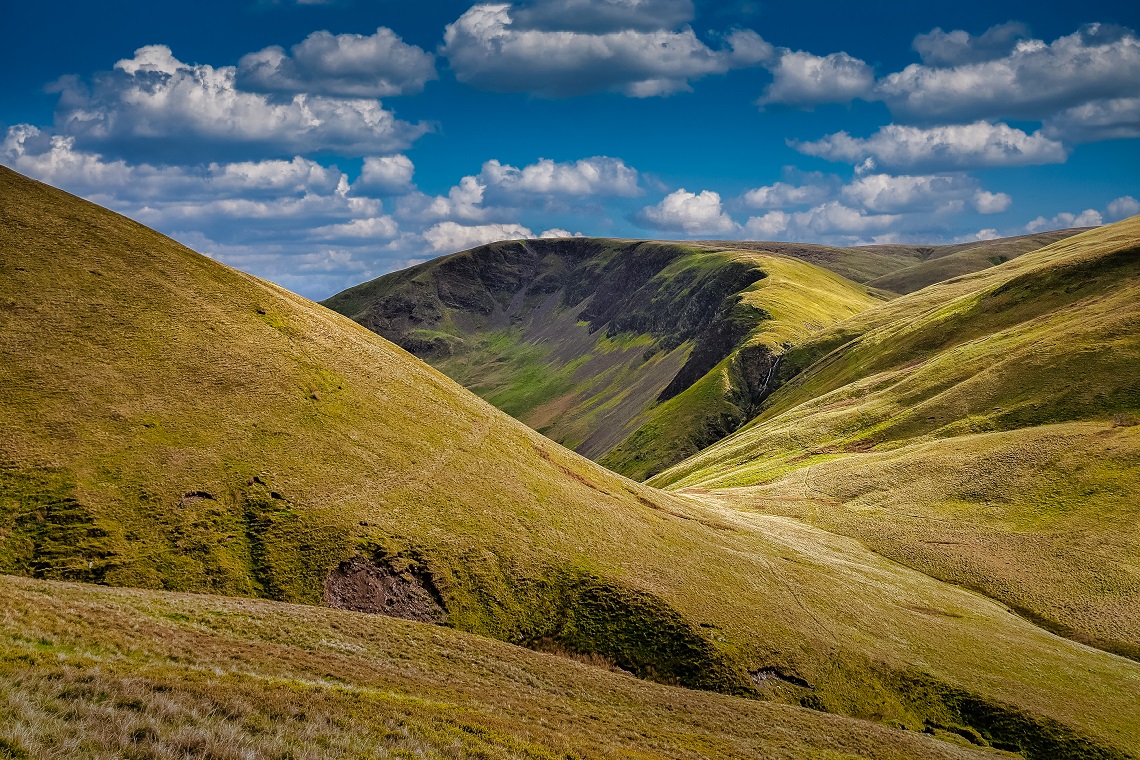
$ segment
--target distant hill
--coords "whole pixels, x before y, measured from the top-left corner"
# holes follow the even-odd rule
[[[1140,217],[1073,236],[999,266],[939,284],[860,313],[792,351],[781,367],[782,385],[747,428],[650,481],[663,487],[711,489],[734,504],[797,517],[817,526],[852,536],[886,556],[940,578],[985,592],[1059,633],[1136,658],[1140,657],[1140,512],[1136,489],[1140,470]]]
[[[804,707],[1022,752],[1026,758],[1123,757],[1140,745],[1140,664],[1050,634],[990,600],[878,556],[857,542],[784,517],[756,514],[635,483],[568,451],[497,410],[407,353],[344,317],[248,275],[229,269],[121,216],[5,170],[0,174],[0,572],[38,578],[304,602],[411,618],[422,633],[438,625],[607,663],[657,681],[786,703],[796,743],[814,739],[817,722],[801,720]],[[171,608],[160,598],[73,594],[42,586],[3,604],[6,667],[18,675],[2,683],[31,699],[89,716],[91,693],[102,715],[152,714],[150,683],[203,707],[190,715],[250,716],[231,736],[265,735],[296,706],[295,691],[314,696],[310,709],[336,712],[344,694],[385,700],[356,669],[374,648],[366,617],[325,614],[328,625],[289,608],[245,614],[226,604]],[[441,630],[431,658],[440,690],[472,684],[464,641]],[[59,687],[34,676],[40,665],[71,679],[71,657],[89,663],[92,652],[105,662]],[[506,667],[510,679],[529,677],[490,651],[478,668]],[[285,710],[272,719],[239,706],[278,700]],[[599,714],[585,699],[570,710],[577,721]],[[160,611],[146,621],[123,607],[131,604]],[[407,659],[407,685],[423,679]],[[310,628],[277,627],[304,618]]]
[[[503,410],[560,443],[632,479],[643,480],[701,450],[748,422],[777,384],[773,370],[788,347],[896,293],[909,292],[939,280],[989,267],[1073,234],[1067,230],[978,243],[944,246],[885,245],[848,249],[806,244],[700,241],[691,244],[580,238],[501,242],[442,257],[349,289],[322,302],[410,351]]]
[[[345,291],[323,302],[412,352],[505,411],[557,441],[630,477],[641,480],[699,451],[748,421],[773,386],[769,381],[786,347],[877,302],[862,287],[800,260],[771,254],[703,249],[680,244],[571,238],[497,243],[437,259]]]
[[[1074,228],[992,240],[953,245],[926,247],[904,246],[867,246],[856,250],[883,255],[912,252],[921,256],[922,261],[865,282],[868,286],[901,294],[910,293],[939,282],[995,266],[1088,229]]]
[[[942,245],[908,244],[882,244],[847,247],[839,247],[800,243],[753,241],[693,241],[692,245],[723,250],[745,250],[771,253],[803,260],[834,272],[850,280],[878,289],[900,294],[912,292],[935,282],[997,265],[1017,256],[1081,232],[1089,228],[1074,228],[992,240]]]

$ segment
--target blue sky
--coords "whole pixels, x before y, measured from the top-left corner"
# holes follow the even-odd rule
[[[0,54],[0,162],[136,218],[209,255],[315,299],[415,262],[496,239],[543,235],[794,240],[850,245],[880,242],[956,242],[1067,226],[1101,224],[1140,212],[1140,9],[1135,2],[980,2],[875,4],[676,0],[518,0],[512,3],[254,0],[181,4],[148,2],[7,3],[0,14],[9,33]]]

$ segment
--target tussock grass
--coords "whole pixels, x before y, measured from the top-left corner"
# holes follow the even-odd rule
[[[0,578],[0,752],[10,757],[175,758],[465,758],[549,760],[602,757],[637,758],[961,758],[989,756],[956,737],[944,734],[945,741],[804,709],[661,686],[599,668],[428,625],[345,612],[248,600],[108,589],[8,578]]]

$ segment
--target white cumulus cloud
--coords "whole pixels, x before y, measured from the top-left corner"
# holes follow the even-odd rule
[[[1006,56],[946,67],[914,64],[879,81],[876,92],[898,118],[952,121],[1011,118],[1042,120],[1062,110],[1095,100],[1135,96],[1140,78],[1140,41],[1131,30],[1104,24],[1092,24],[1050,43],[1029,39],[1017,41]],[[967,41],[963,50],[977,49]],[[944,51],[939,59],[943,63],[948,57]]]
[[[132,58],[119,61],[112,72],[97,75],[89,87],[74,79],[62,79],[56,115],[56,132],[76,138],[78,145],[128,157],[211,156],[239,151],[243,154],[294,154],[315,151],[335,151],[345,155],[367,155],[404,149],[429,128],[399,121],[376,100],[331,98],[300,93],[278,101],[264,94],[239,91],[235,85],[236,68],[182,63],[164,45],[152,45],[138,49]]]
[[[1047,119],[1044,124],[1043,132],[1050,137],[1072,143],[1081,143],[1112,139],[1130,139],[1140,137],[1140,97],[1131,97],[1092,101],[1063,111]]]
[[[462,225],[451,221],[445,221],[434,225],[423,232],[422,235],[434,252],[452,252],[464,250],[488,243],[506,240],[523,239],[535,237],[531,230],[519,224],[508,223],[504,224]]]
[[[416,46],[407,44],[391,29],[381,27],[372,35],[346,34],[334,35],[326,31],[314,32],[287,52],[281,46],[272,46],[243,56],[238,64],[235,81],[238,88],[258,92],[281,93],[305,93],[337,97],[364,98],[386,97],[420,92],[427,81],[437,78],[433,55]]]
[[[573,31],[598,33],[626,30],[649,31],[663,29],[672,29],[691,20],[695,14],[692,0],[530,0],[519,5],[513,12],[514,21],[519,27],[552,31]]]
[[[804,211],[789,213],[774,210],[758,217],[751,217],[744,225],[745,234],[752,239],[780,239],[795,240],[810,239],[816,242],[823,240],[851,243],[858,242],[868,236],[888,231],[902,219],[899,215],[870,213],[833,200]]]
[[[361,174],[352,185],[352,191],[364,194],[393,195],[411,191],[414,165],[406,155],[397,154],[385,156],[369,156],[364,159]]]
[[[758,102],[761,106],[769,104],[807,105],[848,102],[856,98],[866,98],[873,89],[875,79],[872,68],[863,61],[842,52],[819,56],[803,51],[784,50],[770,67],[774,78]]]
[[[1028,26],[1019,22],[1009,22],[989,28],[982,35],[974,36],[963,30],[944,31],[938,27],[928,33],[918,35],[913,42],[913,47],[927,66],[946,67],[981,62],[1005,57],[1013,50],[1018,41],[1029,36]]]
[[[442,51],[459,81],[484,89],[503,92],[528,92],[547,97],[563,97],[604,90],[617,91],[633,97],[656,97],[690,89],[689,80],[755,64],[772,49],[753,32],[740,29],[726,36],[724,48],[713,49],[700,40],[689,26],[677,29],[647,28],[624,28],[595,32],[566,29],[553,30],[524,26],[514,22],[518,9],[508,4],[476,4],[445,29]]]
[[[687,235],[725,235],[738,233],[739,227],[723,209],[720,196],[716,191],[704,190],[696,194],[681,188],[668,195],[658,204],[643,208],[637,215],[638,222],[650,228],[662,231],[683,233]]]
[[[1120,220],[1135,215],[1140,214],[1140,201],[1131,196],[1123,196],[1113,200],[1107,205],[1106,212],[1106,216],[1109,220],[1114,221]]]
[[[479,178],[487,185],[514,192],[577,196],[609,196],[632,197],[641,194],[637,171],[619,159],[597,156],[570,162],[560,163],[547,159],[519,168],[493,160],[485,162]]]
[[[981,214],[991,214],[1000,213],[1006,211],[1012,203],[1012,198],[1008,194],[999,192],[995,193],[980,189],[977,190],[972,199],[975,210]]]
[[[894,124],[887,125],[868,138],[851,137],[847,132],[836,133],[814,142],[790,141],[790,145],[800,152],[834,161],[843,161],[856,165],[871,157],[882,168],[910,168],[943,169],[1064,163],[1068,153],[1063,144],[1047,137],[1039,131],[1030,134],[1001,123],[996,124],[980,121],[975,123],[938,126],[927,128]]]
[[[902,175],[871,174],[860,176],[842,188],[840,195],[845,202],[855,207],[878,213],[903,212],[917,210],[931,211],[940,210],[956,210],[963,206],[964,201],[979,192],[976,180],[961,174],[943,175]]]
[[[769,185],[747,190],[740,199],[746,207],[760,209],[778,209],[804,205],[813,205],[823,201],[831,194],[831,188],[820,184],[807,184],[797,185],[780,181]]]
[[[1029,233],[1077,227],[1093,227],[1103,225],[1103,218],[1100,212],[1091,208],[1079,213],[1062,212],[1048,219],[1041,215],[1028,223],[1025,228]]]

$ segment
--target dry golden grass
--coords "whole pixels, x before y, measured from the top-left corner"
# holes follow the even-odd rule
[[[347,612],[249,600],[99,588],[0,577],[0,756],[47,758],[328,758],[463,758],[553,760],[584,758],[756,758],[963,758],[992,756],[951,733],[936,731],[942,739],[797,708],[657,685],[599,668],[428,625]]]

